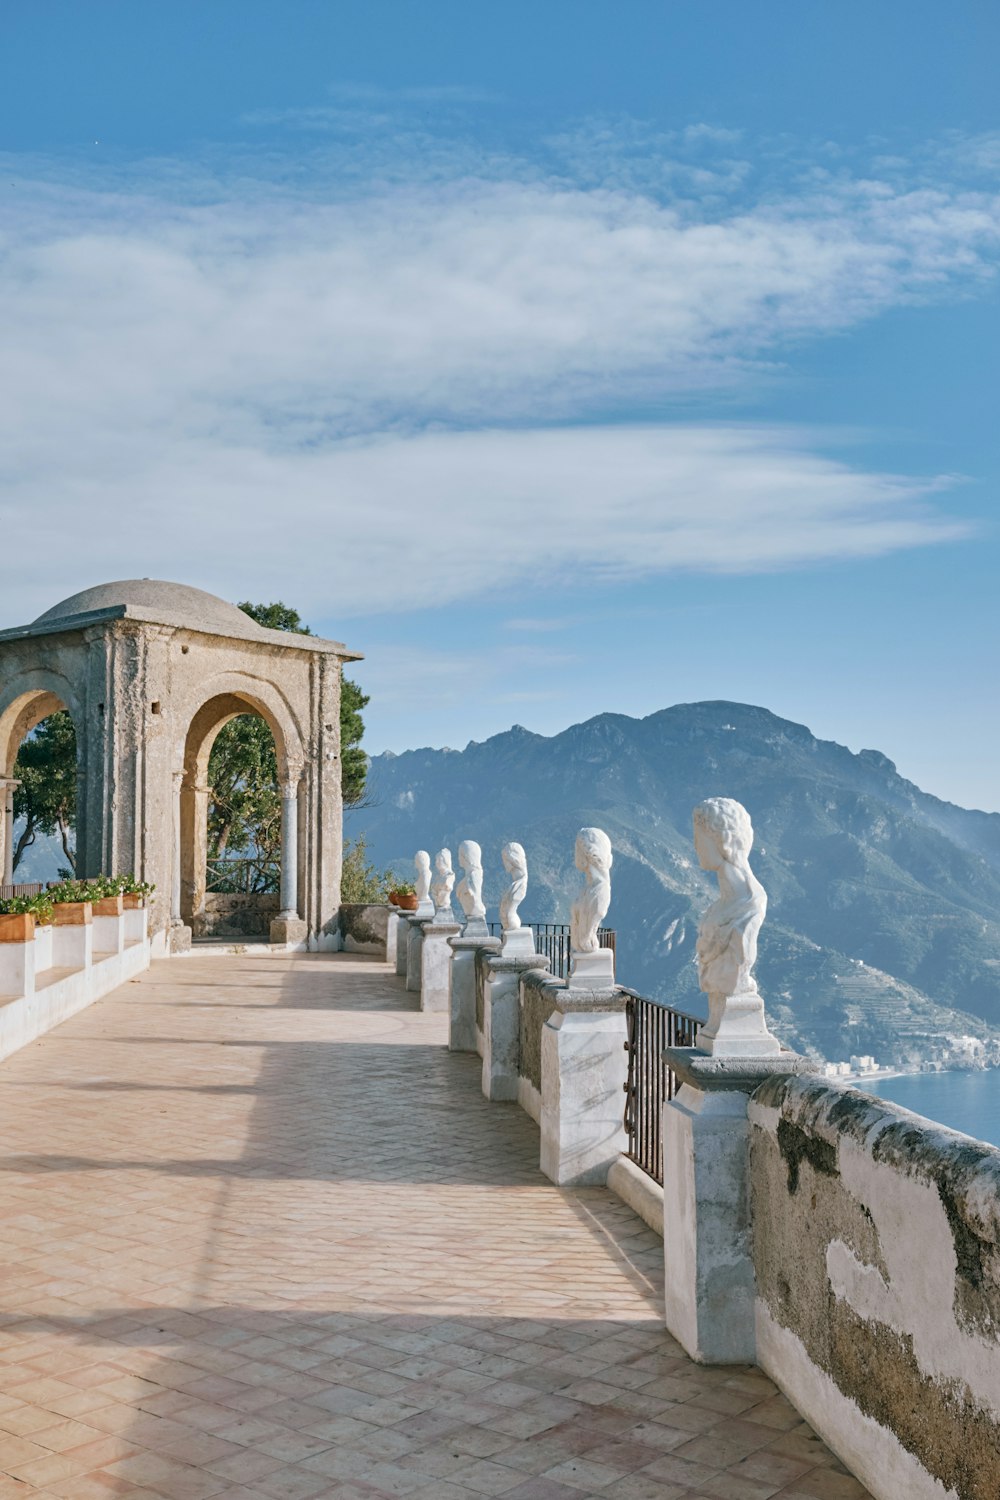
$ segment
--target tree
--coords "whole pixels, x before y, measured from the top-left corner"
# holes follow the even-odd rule
[[[213,744],[207,777],[212,790],[208,828],[210,858],[218,859],[233,851],[254,861],[258,883],[251,888],[262,889],[273,883],[273,871],[280,851],[280,798],[278,793],[276,752],[270,729],[262,718],[247,715],[238,717],[223,727]],[[363,800],[369,759],[361,748],[364,726],[361,712],[369,700],[354,681],[343,679],[340,715],[343,798],[346,804],[355,805]],[[280,601],[265,604],[242,601],[239,607],[259,624],[267,628],[311,635],[311,629],[302,623],[298,611]]]
[[[58,831],[70,871],[75,871],[75,853],[70,844],[70,836],[76,826],[76,731],[68,711],[60,710],[48,716],[21,745],[12,774],[21,782],[14,792],[14,818],[26,820],[15,846],[12,866],[16,869],[26,849],[33,844],[38,833],[50,835]]]

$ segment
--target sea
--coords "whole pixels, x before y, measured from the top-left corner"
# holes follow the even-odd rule
[[[865,1091],[876,1094],[939,1123],[1000,1148],[1000,1068],[981,1071],[951,1071],[894,1077],[858,1085]]]

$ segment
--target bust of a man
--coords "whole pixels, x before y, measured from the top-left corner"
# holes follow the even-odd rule
[[[741,804],[729,798],[709,798],[694,809],[694,844],[702,868],[716,874],[720,894],[702,918],[696,943],[700,987],[709,997],[709,1019],[697,1035],[697,1045],[718,1054],[756,1055],[779,1051],[779,1042],[768,1032],[762,1003],[752,972],[757,956],[758,935],[767,910],[767,895],[749,866],[749,855],[754,841],[750,816]]]

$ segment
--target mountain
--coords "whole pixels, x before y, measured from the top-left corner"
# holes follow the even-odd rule
[[[987,1055],[1000,1062],[1000,815],[962,809],[922,792],[877,751],[851,752],[761,708],[724,701],[675,706],[639,720],[606,713],[549,738],[516,727],[463,751],[423,749],[374,757],[368,782],[376,805],[350,814],[349,834],[364,833],[374,860],[404,874],[418,846],[432,851],[471,836],[483,845],[486,899],[494,909],[504,885],[499,849],[509,838],[522,842],[528,855],[531,886],[521,914],[534,920],[565,920],[580,879],[572,865],[577,828],[589,822],[605,828],[614,846],[613,903],[608,922],[618,930],[618,978],[632,988],[701,1014],[704,1008],[692,959],[698,918],[709,902],[714,883],[696,866],[691,833],[691,808],[708,795],[730,795],[748,806],[756,830],[753,866],[769,894],[769,914],[761,935],[758,978],[774,1028],[788,1043],[833,1060],[868,1053],[895,1067],[958,1059],[950,1038],[971,1036],[987,1042]]]

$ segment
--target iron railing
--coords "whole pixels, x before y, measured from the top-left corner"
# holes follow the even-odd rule
[[[568,973],[570,953],[570,924],[530,922],[522,925],[531,927],[533,935],[535,951],[548,958],[551,974],[564,979]],[[611,950],[614,955],[616,949],[616,930],[607,928],[598,928],[598,946]],[[489,929],[491,936],[499,936],[502,932],[502,925],[498,922],[490,922]]]
[[[272,894],[279,890],[280,878],[280,864],[276,861],[259,858],[233,857],[207,861],[206,869],[206,892],[231,895]]]
[[[42,893],[45,887],[42,883],[0,884],[0,899],[4,900],[17,899],[28,899]]]
[[[697,1028],[703,1023],[698,1018],[664,1004],[629,992],[626,1001],[628,1069],[624,1121],[628,1142],[625,1154],[658,1183],[663,1184],[662,1125],[662,1107],[677,1092],[678,1080],[664,1058],[665,1047],[693,1047]]]

